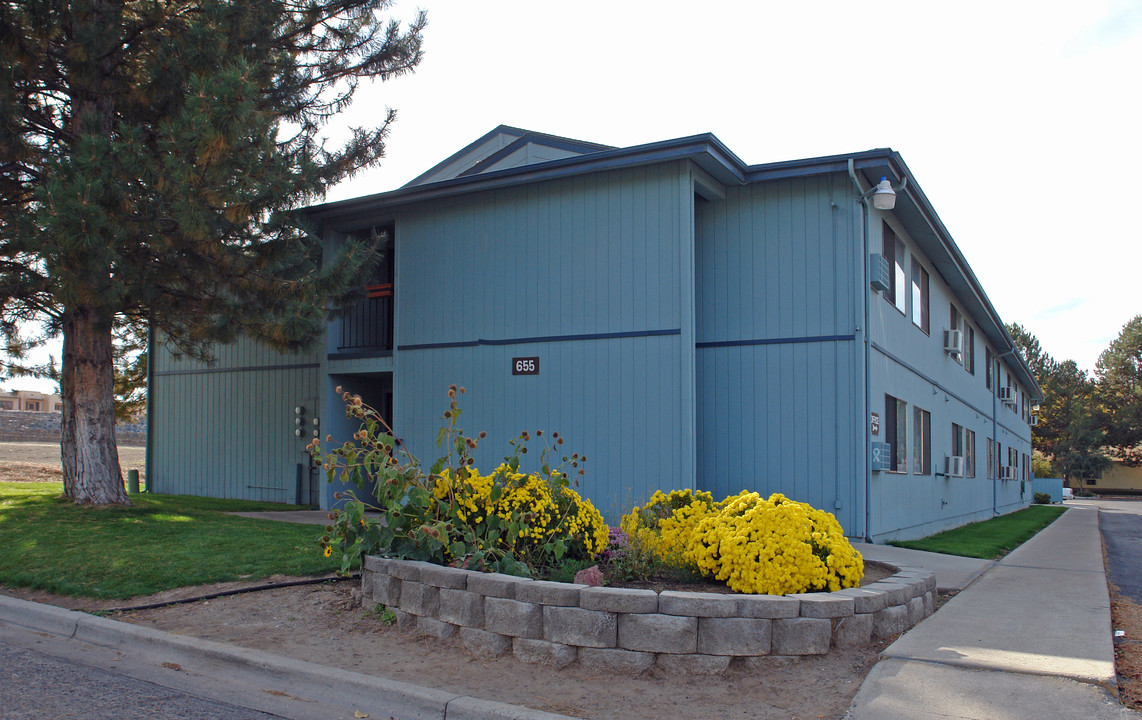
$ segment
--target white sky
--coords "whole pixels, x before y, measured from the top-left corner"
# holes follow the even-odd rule
[[[329,201],[394,189],[501,123],[614,146],[629,146],[711,131],[748,164],[890,147],[900,152],[972,267],[1003,320],[1025,325],[1055,359],[1074,359],[1087,370],[1128,320],[1141,313],[1142,234],[1135,220],[1140,201],[1142,86],[1142,3],[1137,0],[904,2],[651,2],[583,0],[572,4],[500,0],[397,0],[392,13],[407,20],[419,6],[428,11],[424,61],[415,75],[362,87],[343,124],[371,125],[386,105],[399,111],[382,165],[338,186]]]

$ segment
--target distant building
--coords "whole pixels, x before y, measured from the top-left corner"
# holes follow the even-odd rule
[[[62,412],[62,398],[57,394],[48,394],[39,392],[23,390],[12,390],[0,394],[0,410],[7,411],[50,412]]]
[[[396,191],[313,207],[307,212],[333,250],[349,236],[381,235],[388,243],[362,302],[330,320],[323,338],[309,350],[285,356],[245,340],[220,348],[212,365],[152,349],[148,478],[159,492],[333,505],[335,489],[310,463],[304,446],[315,436],[345,440],[355,431],[334,388],[341,386],[383,412],[414,455],[431,464],[448,384],[466,385],[463,428],[490,433],[475,455],[479,470],[490,471],[501,461],[509,440],[525,430],[559,431],[570,448],[591,458],[580,488],[611,520],[658,489],[699,488],[721,498],[738,491],[779,492],[834,513],[849,535],[879,541],[913,538],[1019,509],[1030,504],[1031,408],[1042,393],[982,287],[899,154],[889,149],[747,166],[711,134],[615,148],[501,126]]]

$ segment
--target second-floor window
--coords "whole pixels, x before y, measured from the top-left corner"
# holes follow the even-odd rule
[[[926,334],[930,334],[929,303],[929,275],[917,259],[913,256],[912,263],[911,292],[912,296],[912,322]]]
[[[907,281],[905,271],[905,246],[888,224],[883,223],[883,245],[882,249],[884,257],[890,265],[889,289],[883,296],[902,313],[906,313],[906,306],[907,296],[906,291]]]

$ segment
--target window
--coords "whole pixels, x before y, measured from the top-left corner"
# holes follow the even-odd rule
[[[952,455],[963,458],[963,469],[964,477],[975,478],[975,433],[953,422],[952,427]]]
[[[993,368],[992,353],[989,348],[985,347],[985,358],[986,366],[985,381],[986,387],[989,391],[993,389]]]
[[[28,411],[41,411],[42,407],[41,402],[37,400],[26,400],[24,404],[24,409]]]
[[[962,323],[960,313],[954,305],[950,304],[950,312],[949,329],[953,331],[962,330]],[[958,363],[963,364],[963,357],[962,354],[958,357],[952,354],[952,358]]]
[[[0,410],[14,410],[14,402],[11,400],[0,400]]]
[[[885,394],[885,435],[886,441],[890,446],[890,463],[889,472],[907,473],[907,404],[896,398]]]
[[[886,221],[883,225],[883,254],[886,260],[892,264],[889,281],[889,288],[884,297],[901,312],[906,314],[906,290],[907,282],[905,272],[905,248],[903,243],[896,235]]]
[[[1014,448],[1008,447],[1008,465],[1014,468],[1018,469],[1019,465],[1019,455],[1018,451]]]
[[[931,474],[931,435],[930,416],[929,412],[916,407],[913,416],[913,474],[926,475]]]
[[[1002,444],[997,441],[995,445],[996,455],[995,454],[996,462],[996,470],[997,476],[1001,477],[1002,473],[1001,469],[1003,465],[1002,460]]]
[[[975,374],[974,351],[974,328],[967,324],[965,335],[964,360],[964,368],[973,375]]]
[[[1023,478],[1026,482],[1030,480],[1030,464],[1028,455],[1025,452],[1022,457],[1023,457]]]
[[[972,478],[976,477],[975,459],[976,455],[976,440],[974,431],[965,429],[964,436],[964,459],[965,477]]]
[[[926,334],[930,334],[929,307],[928,301],[929,293],[929,275],[914,256],[912,262],[912,322]]]
[[[54,407],[55,412],[62,412],[63,406],[61,403],[56,403]]]
[[[996,456],[995,443],[992,438],[987,438],[987,479],[996,479]]]

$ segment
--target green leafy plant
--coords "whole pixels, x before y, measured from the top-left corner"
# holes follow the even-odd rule
[[[393,610],[378,602],[372,609],[368,610],[365,614],[375,618],[384,625],[393,625],[396,621],[396,616]]]
[[[526,431],[509,443],[511,451],[498,468],[486,476],[477,471],[472,453],[486,434],[470,438],[458,424],[462,412],[457,399],[466,391],[453,385],[448,391],[449,403],[436,442],[445,453],[427,468],[397,440],[385,420],[358,397],[343,392],[347,415],[362,422],[351,440],[325,451],[317,440],[309,448],[331,482],[338,479],[361,490],[372,485],[372,498],[361,497],[354,490],[335,497],[345,500],[344,509],[331,512],[332,521],[320,541],[327,555],[340,549],[343,572],[357,563],[362,555],[374,553],[518,575],[533,575],[562,561],[590,559],[605,546],[607,527],[596,509],[573,489],[571,472],[582,475],[585,457],[574,453],[554,463],[555,452],[565,441],[553,432],[538,454],[538,471],[520,473],[521,457],[527,454],[532,435]]]
[[[1036,504],[1051,504],[1051,497],[1049,493],[1043,492],[1035,492],[1033,495],[1033,502]]]

